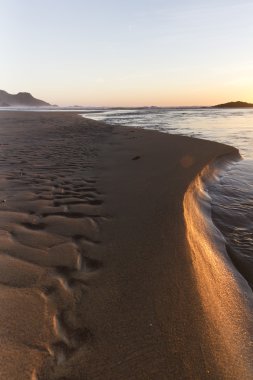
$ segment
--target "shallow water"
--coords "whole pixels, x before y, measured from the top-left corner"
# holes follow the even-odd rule
[[[111,124],[118,124],[139,127],[147,129],[153,129],[165,132],[197,137],[220,142],[237,147],[245,158],[251,158],[253,161],[253,153],[252,149],[253,141],[253,109],[207,109],[203,108],[195,109],[174,108],[170,109],[147,109],[119,109],[115,110],[109,109],[86,110],[85,115],[93,119],[104,121]]]
[[[253,148],[253,109],[186,109],[182,108],[168,109],[144,108],[146,109],[89,109],[84,112],[83,116],[111,124],[118,124],[162,131],[166,133],[178,134],[211,140],[234,146],[238,148],[243,159],[230,165],[226,170],[222,172],[218,180],[208,185],[207,190],[211,197],[213,220],[226,239],[227,250],[231,259],[239,272],[245,277],[253,290]]]

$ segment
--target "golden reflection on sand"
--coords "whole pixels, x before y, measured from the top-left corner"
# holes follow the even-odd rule
[[[31,380],[38,380],[37,374],[35,368],[32,372],[31,376]]]
[[[247,296],[247,286],[244,282],[232,267],[229,258],[227,257],[224,240],[221,234],[211,221],[211,208],[209,196],[205,191],[201,178],[205,177],[212,171],[208,166],[191,184],[186,193],[184,199],[184,215],[186,224],[187,238],[189,244],[193,267],[197,288],[199,292],[205,315],[206,324],[204,334],[209,338],[211,351],[224,377],[227,378],[227,366],[233,367],[234,379],[252,379],[252,365],[250,361],[250,356],[252,359],[252,350],[250,336],[250,323],[252,329],[252,322],[250,319],[249,306]]]

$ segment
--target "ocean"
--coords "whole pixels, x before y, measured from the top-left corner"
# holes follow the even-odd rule
[[[249,285],[253,290],[253,148],[253,109],[228,109],[194,108],[153,108],[131,109],[95,109],[83,110],[82,116],[111,124],[156,130],[166,133],[177,134],[210,140],[231,145],[239,149],[242,160],[230,161],[214,180],[207,183],[205,189],[210,198],[213,221],[224,237],[228,254],[233,265],[247,281]]]

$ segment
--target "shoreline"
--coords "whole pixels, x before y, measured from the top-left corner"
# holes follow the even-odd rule
[[[222,338],[220,342],[220,350],[224,350],[235,359],[233,376],[240,378],[251,378],[253,369],[251,362],[252,354],[251,339],[253,328],[251,315],[253,307],[252,291],[249,284],[234,264],[229,254],[225,238],[212,219],[212,210],[211,199],[208,192],[208,186],[212,181],[216,182],[228,166],[239,160],[240,155],[233,154],[217,158],[206,165],[191,183],[184,197],[184,214],[186,222],[187,239],[189,244],[198,289],[207,318],[207,330],[209,330],[210,341],[217,345],[217,341],[214,342],[214,330]],[[226,379],[228,375],[226,366],[221,367],[221,372]]]
[[[236,378],[244,371],[245,378],[249,378],[246,367],[235,362],[235,352],[227,352],[218,330],[214,329],[211,335],[195,275],[195,270],[186,237],[186,227],[184,219],[183,200],[189,186],[198,174],[210,161],[221,155],[236,152],[235,148],[212,142],[174,135],[167,135],[156,132],[108,125],[71,114],[23,112],[10,114],[0,112],[2,148],[1,169],[1,196],[5,201],[0,208],[2,253],[0,258],[5,269],[0,275],[1,286],[0,296],[2,300],[3,314],[10,322],[4,322],[0,332],[8,349],[7,362],[0,372],[3,377],[20,380],[20,369],[24,368],[24,378],[57,379],[121,379],[220,378]],[[18,319],[9,311],[18,310],[21,304],[25,318]],[[20,332],[29,325],[29,335]],[[15,369],[8,360],[15,357]],[[44,319],[38,318],[36,310],[40,310]],[[5,335],[12,327],[12,337]],[[16,359],[17,346],[21,352]],[[6,306],[11,299],[11,309]]]

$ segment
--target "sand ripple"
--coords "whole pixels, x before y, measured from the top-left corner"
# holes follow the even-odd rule
[[[31,114],[15,119],[5,114],[1,114],[0,136],[2,143],[0,150],[0,320],[1,355],[0,378],[11,379],[30,379],[35,380],[47,377],[55,368],[70,358],[79,348],[88,342],[92,335],[88,326],[79,326],[76,311],[81,295],[92,277],[102,266],[93,249],[91,254],[88,246],[96,246],[99,241],[101,224],[105,219],[103,212],[103,196],[99,193],[94,172],[97,158],[96,144],[98,132],[84,122],[81,118],[54,116],[44,114],[39,118]]]

